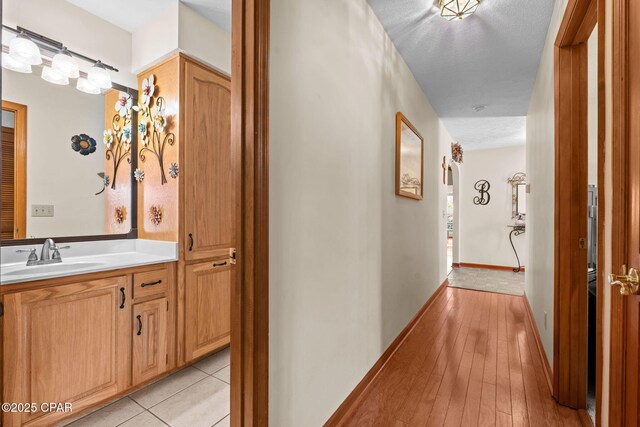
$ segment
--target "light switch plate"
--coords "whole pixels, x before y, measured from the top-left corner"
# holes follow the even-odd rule
[[[54,215],[54,205],[37,205],[33,204],[31,210],[31,216],[34,217],[53,217]]]

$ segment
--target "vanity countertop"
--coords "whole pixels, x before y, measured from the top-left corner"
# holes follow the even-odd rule
[[[15,252],[19,249],[26,249],[34,247],[39,256],[41,245],[7,246],[0,249],[0,285],[4,285],[104,271],[176,261],[178,257],[178,246],[176,242],[155,241],[140,239],[130,239],[128,240],[110,240],[89,242],[63,243],[71,247],[62,253],[62,263],[32,266],[26,267],[27,254]]]

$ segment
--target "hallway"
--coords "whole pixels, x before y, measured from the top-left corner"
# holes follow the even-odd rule
[[[570,426],[591,425],[587,415],[556,404],[551,395],[526,309],[523,297],[446,287],[435,298],[389,360],[344,424],[358,426],[486,426],[559,425]]]

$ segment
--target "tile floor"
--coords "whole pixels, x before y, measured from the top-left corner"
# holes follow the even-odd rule
[[[154,427],[159,426],[190,427],[225,427],[230,425],[230,368],[229,349],[227,348],[175,373],[95,411],[72,421],[67,421],[66,425],[76,427]]]
[[[453,287],[515,295],[524,295],[524,272],[516,273],[509,271],[495,270],[476,268],[459,267],[452,270],[448,277],[449,282],[449,286]]]

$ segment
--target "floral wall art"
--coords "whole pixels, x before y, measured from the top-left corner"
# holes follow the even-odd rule
[[[139,120],[138,131],[142,145],[139,151],[139,159],[143,163],[147,160],[147,156],[151,156],[157,160],[160,172],[160,180],[162,185],[167,184],[167,180],[164,163],[164,153],[167,146],[173,146],[175,142],[175,136],[173,132],[168,131],[170,126],[169,122],[169,118],[166,112],[166,104],[164,98],[158,95],[159,90],[156,84],[154,73],[143,79],[140,103],[132,108],[139,113],[138,120]],[[170,172],[173,178],[173,173]]]
[[[457,163],[463,163],[463,149],[460,143],[451,143],[451,148],[452,160]]]
[[[111,182],[111,189],[115,189],[117,180],[119,167],[122,161],[126,159],[128,163],[131,163],[132,123],[132,106],[133,100],[130,94],[124,92],[120,92],[115,104],[115,108],[116,114],[113,116],[110,128],[104,130],[103,139],[106,152],[106,159],[112,161],[113,167],[113,174]]]

